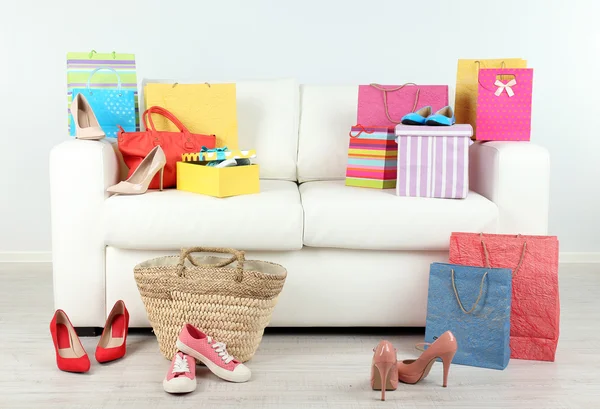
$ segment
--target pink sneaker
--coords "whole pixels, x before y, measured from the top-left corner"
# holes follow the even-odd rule
[[[188,393],[195,390],[197,384],[195,376],[195,367],[196,363],[194,358],[181,352],[177,352],[173,359],[169,369],[163,382],[163,387],[166,392],[171,393]]]
[[[181,331],[176,344],[179,350],[195,358],[209,368],[214,374],[223,379],[232,382],[245,382],[249,380],[251,376],[251,372],[248,367],[231,357],[227,352],[225,343],[217,342],[190,324],[186,324]]]

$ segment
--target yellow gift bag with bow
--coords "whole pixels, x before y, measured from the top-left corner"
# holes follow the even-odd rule
[[[147,83],[144,89],[145,107],[158,106],[165,108],[176,116],[188,129],[191,133],[202,134],[216,134],[216,147],[222,147],[226,146],[232,149],[238,149],[238,133],[236,103],[236,84],[211,84],[207,83],[197,84],[185,84]],[[174,124],[162,117],[157,116],[153,120],[157,130],[174,132],[178,131]]]
[[[484,68],[527,68],[527,61],[519,58],[503,58],[499,59],[458,59],[455,99],[455,111],[456,123],[469,124],[473,127],[473,134],[472,139],[476,140],[476,120],[478,89],[478,81],[479,69]]]

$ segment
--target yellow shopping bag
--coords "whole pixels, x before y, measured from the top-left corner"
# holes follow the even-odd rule
[[[144,90],[145,107],[158,106],[163,107],[172,113],[187,127],[190,132],[200,134],[216,134],[216,146],[238,149],[238,133],[236,103],[236,84],[179,84],[147,83]],[[163,117],[157,116],[153,120],[158,131],[177,131],[177,127]]]
[[[527,68],[527,61],[519,58],[507,58],[503,59],[458,59],[455,99],[455,112],[456,122],[462,124],[470,124],[473,128],[473,134],[472,139],[475,140],[476,132],[476,118],[478,90],[478,76],[480,68]]]

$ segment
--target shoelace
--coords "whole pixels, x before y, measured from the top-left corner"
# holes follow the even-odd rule
[[[182,355],[178,354],[177,353],[176,357],[172,372],[173,374],[182,373],[186,373],[190,372],[190,370],[187,359],[185,359]]]
[[[208,345],[209,344],[227,365],[229,363],[235,358],[228,354],[228,353],[226,349],[226,344],[222,342],[217,342],[213,343],[212,337],[208,336],[207,337],[207,338]]]

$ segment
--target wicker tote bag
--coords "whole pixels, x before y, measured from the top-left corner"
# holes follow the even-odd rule
[[[245,260],[244,252],[232,249],[195,247],[181,250],[180,256],[168,256],[148,260],[137,265],[134,269],[134,276],[150,322],[157,337],[161,353],[168,359],[172,359],[176,352],[176,341],[182,327],[187,323],[194,325],[215,339],[227,344],[228,351],[239,360],[244,362],[252,358],[260,343],[265,328],[268,324],[287,275],[286,269],[280,265],[263,261]],[[233,255],[229,258],[211,256],[191,257],[193,252],[226,253]]]

